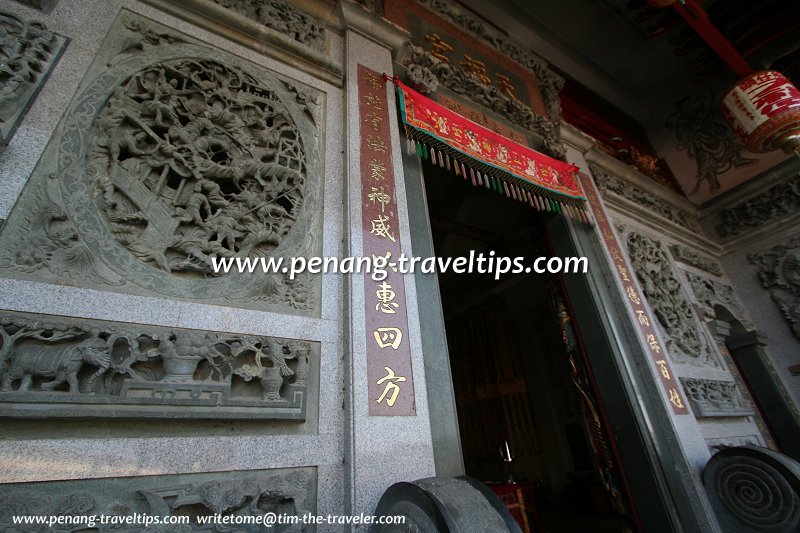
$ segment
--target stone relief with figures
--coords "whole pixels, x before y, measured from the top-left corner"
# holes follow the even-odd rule
[[[24,20],[12,14],[0,11],[0,153],[7,146],[13,134],[66,46],[67,40],[51,31],[42,23],[34,20]]]
[[[318,366],[319,356],[317,343],[264,337],[61,318],[4,312],[0,316],[0,416],[203,418],[236,418],[304,420],[308,398]]]
[[[754,327],[748,317],[748,314],[736,295],[733,287],[707,277],[690,272],[685,272],[686,278],[698,302],[698,310],[704,319],[711,320],[717,318],[716,306],[721,306],[729,312],[748,329]]]
[[[698,252],[692,248],[677,244],[673,244],[669,248],[672,255],[675,260],[680,262],[700,269],[717,276],[723,276],[723,271],[720,263],[713,259]]]
[[[670,222],[693,232],[700,232],[700,227],[695,216],[684,210],[680,209],[644,190],[624,179],[617,176],[597,164],[589,164],[590,170],[601,193],[604,197],[610,192],[631,202]]]
[[[281,0],[211,0],[215,3],[232,10],[258,23],[288,36],[298,42],[319,51],[323,51],[325,47],[325,34],[324,25],[320,23],[288,3]]]
[[[652,309],[665,336],[668,352],[677,361],[699,366],[719,366],[719,362],[714,357],[697,316],[660,241],[621,225],[618,230],[626,245],[629,258],[649,304]]]
[[[720,215],[720,223],[717,229],[722,236],[733,236],[742,234],[774,221],[796,214],[800,208],[800,176],[795,176],[790,180],[783,183],[776,184],[760,194],[723,210]]]
[[[772,247],[768,250],[761,253],[752,253],[748,255],[749,262],[756,266],[763,287],[769,290],[773,299],[791,328],[795,336],[800,338],[800,239],[794,239],[788,243]]]
[[[0,487],[0,529],[7,531],[17,530],[12,519],[16,516],[60,516],[65,518],[56,530],[45,525],[28,531],[55,531],[142,532],[187,533],[193,531],[230,531],[253,532],[263,531],[264,525],[245,523],[245,517],[258,517],[269,513],[301,517],[316,510],[316,476],[310,468],[287,469],[209,474],[198,474],[64,481],[41,483],[5,484]],[[241,517],[237,526],[208,523],[204,525],[197,519],[214,515]],[[185,517],[185,524],[146,524],[140,520],[146,517]],[[277,526],[279,531],[300,531],[300,529],[279,529],[285,526]],[[100,515],[105,517],[105,524],[101,523]],[[96,519],[87,523],[90,516]]]
[[[137,293],[154,294],[253,308],[308,314],[318,312],[320,280],[303,275],[293,279],[279,273],[244,274],[216,272],[213,258],[318,255],[321,245],[319,133],[320,94],[227,54],[192,42],[189,38],[143,18],[123,11],[63,120],[59,134],[51,142],[1,235],[0,269],[55,283],[67,279],[83,285]]]
[[[696,417],[728,417],[732,416],[739,417],[753,414],[753,410],[742,397],[734,382],[721,381],[695,378],[680,378],[684,390],[693,408]]]

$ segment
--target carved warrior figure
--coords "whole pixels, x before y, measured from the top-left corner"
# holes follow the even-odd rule
[[[214,276],[211,256],[262,255],[277,248],[297,218],[302,205],[306,171],[305,155],[300,135],[290,115],[277,96],[241,70],[208,60],[179,59],[148,66],[117,87],[95,120],[90,142],[88,174],[94,179],[95,200],[113,236],[139,260],[175,275]]]

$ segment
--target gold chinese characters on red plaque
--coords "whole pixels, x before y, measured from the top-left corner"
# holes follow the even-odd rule
[[[675,414],[688,414],[688,409],[677,380],[668,361],[668,357],[656,333],[654,319],[645,306],[643,301],[644,297],[640,292],[634,280],[634,275],[623,255],[620,246],[611,228],[611,224],[602,209],[596,189],[590,177],[583,173],[578,174],[589,205],[595,219],[597,229],[612,259],[612,264],[617,278],[623,287],[627,306],[631,311],[639,331],[647,346],[647,351],[655,366],[663,388]]]
[[[391,135],[388,120],[390,110],[385,78],[381,74],[358,64],[359,115],[361,138],[360,156],[363,250],[364,256],[382,257],[387,259],[386,277],[382,281],[365,274],[365,304],[369,414],[373,416],[412,416],[416,415],[404,283],[403,276],[390,266],[401,254],[395,185],[391,153]]]

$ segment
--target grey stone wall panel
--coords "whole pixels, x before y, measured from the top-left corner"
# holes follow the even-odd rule
[[[0,271],[9,277],[301,315],[320,316],[321,283],[319,277],[279,274],[214,274],[211,257],[310,256],[321,255],[321,93],[123,9],[113,25],[0,235]]]

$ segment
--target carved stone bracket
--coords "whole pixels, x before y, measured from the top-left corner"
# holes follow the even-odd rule
[[[753,413],[752,408],[742,397],[734,382],[712,380],[693,378],[680,378],[684,391],[692,405],[695,416],[700,417],[738,417],[747,416]]]
[[[711,354],[708,341],[703,332],[697,316],[660,242],[641,233],[623,228],[620,233],[627,233],[624,238],[631,263],[636,273],[648,302],[657,318],[659,324],[666,335],[668,352],[674,358],[697,365],[720,365]]]
[[[558,122],[536,114],[530,107],[518,100],[510,97],[491,84],[484,83],[473,73],[458,66],[442,60],[418,46],[410,45],[410,53],[407,58],[405,64],[409,81],[416,89],[426,94],[431,94],[441,85],[454,92],[460,94],[502,116],[514,125],[525,129],[542,139],[544,151],[555,158],[564,159],[566,153],[564,145],[560,138]]]
[[[690,272],[686,272],[686,277],[699,304],[699,310],[705,319],[711,320],[718,317],[714,309],[715,306],[719,305],[725,308],[749,330],[753,328],[752,322],[749,319],[746,311],[735,294],[734,289],[730,286],[697,274]]]
[[[309,256],[321,253],[320,93],[218,50],[201,45],[192,38],[124,10],[113,26],[88,74],[0,234],[0,269],[18,276],[57,283],[68,280],[79,285],[310,315],[319,311],[320,279],[304,275],[294,278],[258,268],[248,274],[219,268],[217,261],[278,256]]]
[[[83,320],[63,319],[8,312],[0,315],[0,377],[0,416],[22,417],[199,418],[232,418],[305,420],[309,391],[313,391],[319,358],[319,344],[303,341]]]
[[[789,243],[776,246],[763,253],[752,253],[747,256],[749,261],[758,268],[758,274],[763,286],[769,289],[773,300],[778,306],[796,336],[800,338],[800,240],[796,239]]]
[[[0,50],[0,118],[0,153],[4,149],[58,60],[67,43],[67,39],[48,30],[44,24],[36,21],[23,20],[9,13],[0,11],[0,29],[3,41]]]
[[[19,530],[13,519],[19,516],[60,516],[58,531],[138,532],[146,530],[156,532],[224,531],[263,532],[263,525],[249,522],[247,518],[272,514],[280,516],[302,516],[316,511],[316,475],[312,468],[298,468],[240,472],[136,477],[0,485],[0,529],[7,531]],[[143,515],[154,517],[186,517],[186,523],[144,527]],[[225,517],[230,521],[215,526],[213,521],[201,526],[198,517],[213,518],[213,514]],[[43,525],[42,531],[56,531]]]
[[[780,218],[795,214],[800,213],[800,176],[795,176],[792,180],[772,186],[761,194],[722,211],[720,215],[721,222],[717,229],[722,236],[738,235],[766,224]]]
[[[590,164],[590,170],[601,193],[604,197],[610,192],[627,200],[667,220],[692,232],[699,233],[700,229],[696,217],[641,189],[632,183],[613,174],[596,164]]]
[[[723,271],[719,262],[709,257],[703,255],[692,248],[677,244],[673,244],[669,248],[672,255],[675,260],[685,264],[690,265],[717,276],[723,276]]]

